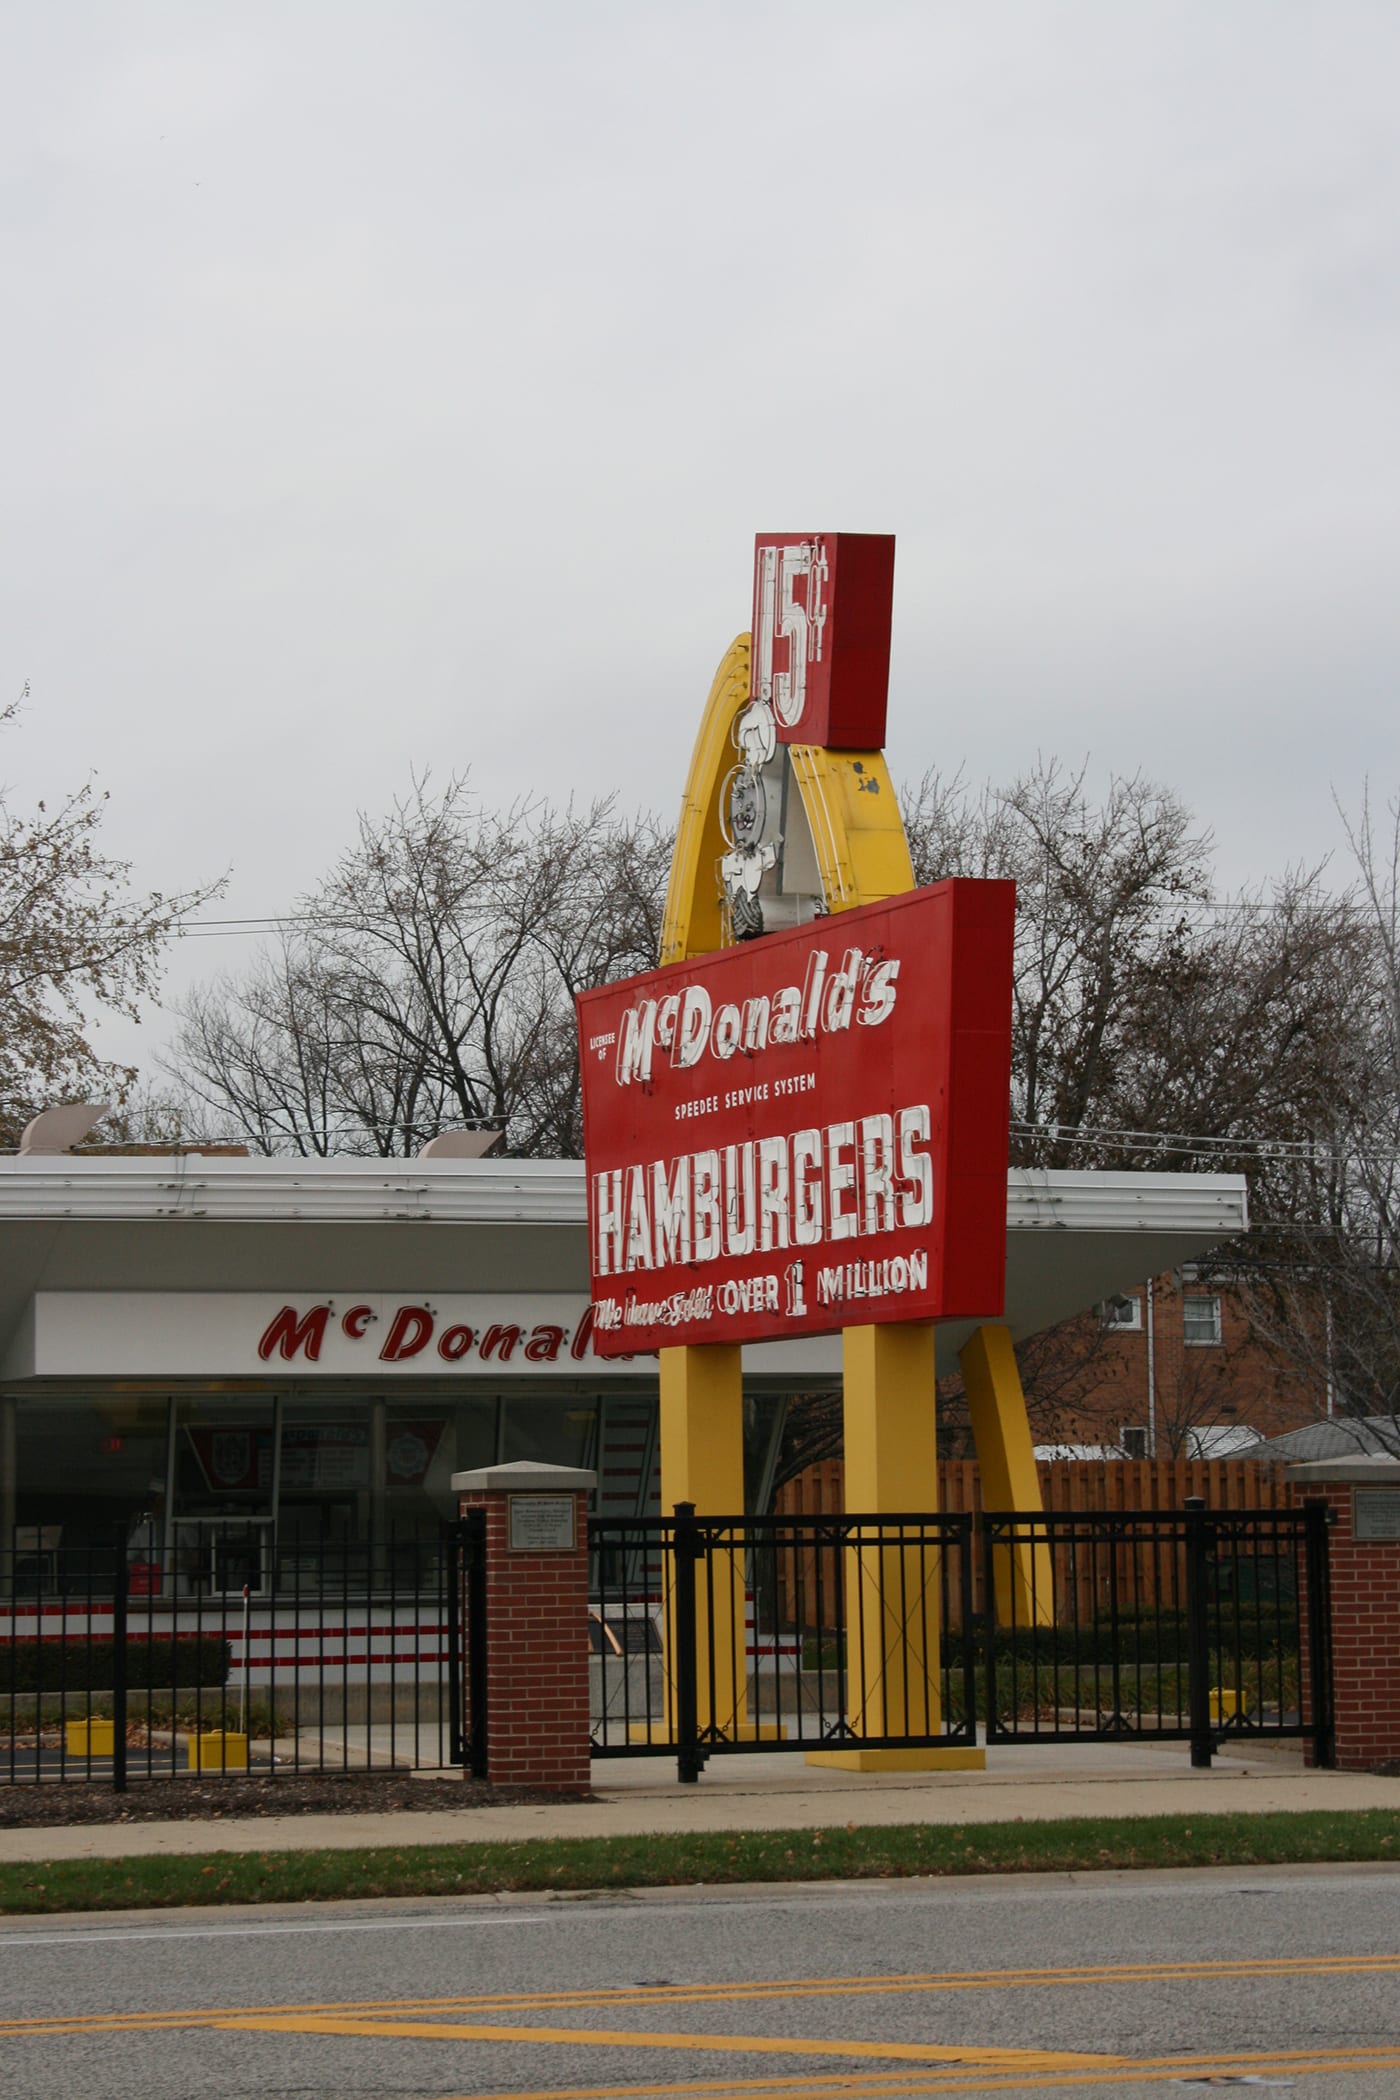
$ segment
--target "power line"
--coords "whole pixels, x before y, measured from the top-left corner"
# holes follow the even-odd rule
[[[1286,914],[1355,914],[1363,918],[1373,916],[1373,908],[1365,900],[1342,897],[1330,897],[1304,905],[1268,902],[1195,900],[1160,906],[1140,914],[1125,912],[1122,916],[1140,923],[1169,923],[1183,918],[1214,917],[1225,923],[1235,919],[1245,924]],[[243,916],[189,920],[172,929],[175,938],[234,937],[289,929],[354,930],[365,925],[365,919],[315,911],[305,912],[292,911],[278,914],[251,914]]]
[[[1246,1153],[1305,1164],[1313,1161],[1347,1165],[1392,1164],[1400,1160],[1400,1150],[1365,1151],[1319,1139],[1276,1139],[1247,1136],[1229,1137],[1037,1125],[1013,1120],[1010,1127],[1014,1136],[1059,1145],[1074,1145],[1137,1155],[1160,1155],[1163,1151],[1231,1157]]]
[[[1400,1160],[1400,1151],[1359,1152],[1309,1141],[1253,1137],[1225,1138],[1213,1136],[1070,1128],[1066,1126],[1036,1125],[1014,1120],[1009,1127],[1013,1136],[1142,1156],[1158,1155],[1163,1151],[1237,1156],[1243,1153],[1305,1162],[1323,1155],[1346,1164],[1392,1164]],[[467,1127],[458,1122],[378,1120],[366,1119],[301,1125],[302,1133],[326,1140],[376,1135],[409,1137],[423,1141],[441,1131]],[[271,1118],[261,1124],[258,1135],[262,1142],[294,1141],[299,1126]],[[241,1132],[179,1137],[171,1140],[185,1146],[246,1141],[253,1135],[245,1128]]]
[[[1037,1124],[1012,1118],[1011,1127],[1013,1134],[1056,1142],[1095,1144],[1103,1142],[1125,1147],[1135,1143],[1173,1149],[1237,1151],[1243,1149],[1266,1149],[1291,1152],[1306,1158],[1321,1149],[1330,1149],[1323,1140],[1256,1137],[1248,1135],[1215,1135],[1114,1128],[1086,1125]]]

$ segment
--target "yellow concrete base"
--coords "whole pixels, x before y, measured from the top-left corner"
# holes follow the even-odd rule
[[[931,1747],[905,1749],[889,1748],[859,1749],[807,1752],[807,1764],[862,1772],[901,1771],[983,1771],[986,1765],[985,1751],[981,1748],[961,1747],[944,1749]]]
[[[187,1748],[189,1770],[245,1770],[249,1768],[247,1734],[211,1732],[189,1738]]]
[[[112,1719],[95,1718],[67,1722],[65,1729],[66,1756],[73,1758],[108,1757],[114,1756],[115,1740],[115,1725]]]

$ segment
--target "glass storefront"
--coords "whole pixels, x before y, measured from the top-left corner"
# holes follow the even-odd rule
[[[4,1479],[0,1526],[37,1552],[77,1547],[107,1549],[123,1534],[134,1563],[168,1550],[174,1555],[182,1588],[265,1588],[272,1556],[364,1545],[427,1529],[456,1514],[450,1479],[458,1471],[516,1458],[591,1467],[595,1462],[599,1405],[579,1396],[459,1396],[428,1391],[312,1396],[251,1388],[235,1393],[34,1395],[0,1398]]]
[[[597,1418],[597,1409],[572,1399],[548,1398],[514,1401],[505,1409],[502,1462],[513,1462],[522,1460],[581,1467],[591,1463],[590,1456]]]
[[[0,1396],[0,1541],[16,1546],[16,1576],[42,1590],[71,1549],[108,1555],[124,1540],[133,1594],[183,1598],[281,1593],[338,1566],[353,1586],[384,1586],[397,1543],[435,1531],[456,1512],[452,1475],[493,1463],[528,1461],[590,1468],[598,1477],[595,1507],[610,1516],[656,1514],[658,1506],[657,1402],[645,1389],[614,1397],[541,1391],[467,1395],[420,1385],[392,1393],[280,1391],[252,1384],[230,1391],[52,1393]],[[768,1396],[745,1401],[745,1453],[750,1507],[760,1507],[781,1421],[782,1401]]]

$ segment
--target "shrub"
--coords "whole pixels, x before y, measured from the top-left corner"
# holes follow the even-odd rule
[[[69,1639],[54,1641],[0,1641],[0,1694],[66,1691],[111,1690],[117,1651],[112,1640]],[[131,1638],[126,1643],[127,1682],[130,1690],[221,1687],[228,1679],[231,1663],[231,1643],[219,1635],[187,1637],[160,1636]]]

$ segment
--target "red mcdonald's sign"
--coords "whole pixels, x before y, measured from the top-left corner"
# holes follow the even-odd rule
[[[998,1317],[1004,1290],[1013,883],[956,879],[583,994],[579,1000],[595,1349],[605,1356],[683,1343],[780,1339],[869,1322]]]

